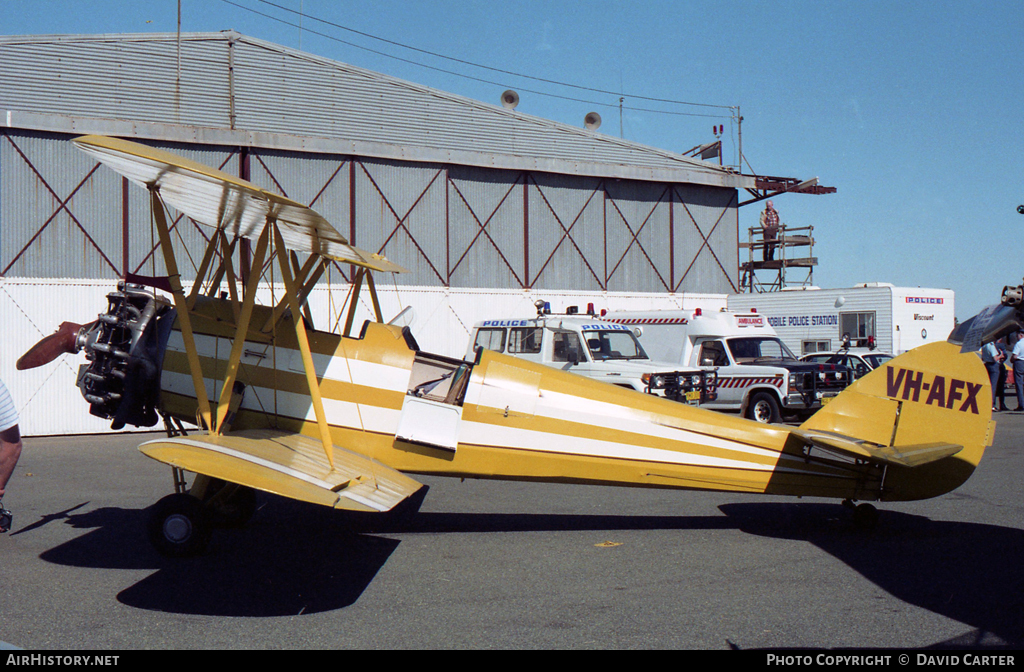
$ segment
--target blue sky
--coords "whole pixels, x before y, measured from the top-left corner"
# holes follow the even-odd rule
[[[774,2],[655,0],[534,1],[412,0],[182,0],[182,31],[231,30],[495,104],[506,87],[520,92],[519,111],[575,125],[592,109],[603,116],[602,132],[676,152],[712,140],[712,125],[725,124],[725,161],[736,163],[737,129],[728,107],[740,106],[746,172],[804,179],[814,177],[838,190],[834,195],[786,195],[773,200],[787,225],[815,227],[815,285],[840,288],[859,282],[890,282],[897,285],[953,288],[961,321],[997,300],[1002,286],[1023,279],[1024,216],[1015,211],[1024,201],[1024,8],[1020,0],[977,2],[780,1]],[[0,0],[2,34],[174,32],[177,24],[177,0],[75,0]],[[535,78],[530,79],[442,59],[360,35],[345,28],[467,62]],[[740,208],[741,237],[756,223],[761,203]],[[705,107],[656,102],[644,98],[723,106]],[[625,97],[621,125],[616,92]]]

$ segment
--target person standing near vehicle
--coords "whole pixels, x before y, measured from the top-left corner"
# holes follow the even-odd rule
[[[10,512],[3,507],[2,500],[9,480],[13,473],[21,453],[22,447],[19,425],[19,417],[13,401],[5,385],[0,379],[0,533],[6,532],[10,529],[12,517]]]
[[[760,219],[760,223],[763,233],[763,238],[765,242],[764,261],[769,261],[774,259],[774,255],[779,227],[780,222],[778,213],[774,208],[773,201],[767,201],[765,210],[761,214]]]
[[[1009,357],[1007,349],[1007,341],[1006,337],[996,340],[995,345],[998,351],[1000,357],[997,361],[999,362],[998,375],[998,379],[995,385],[995,390],[993,394],[993,404],[998,398],[998,409],[1001,411],[1008,411],[1005,401],[1005,389],[1008,373],[1006,364]]]
[[[1013,366],[1014,378],[1018,406],[1016,410],[1019,411],[1024,410],[1024,334],[1017,332],[1016,341],[1014,345],[1010,356],[1010,360]]]
[[[988,343],[982,348],[981,357],[989,373],[992,389],[992,411],[1007,411],[1005,400],[1005,387],[1007,375],[1007,369],[1006,365],[1009,354],[1003,338],[993,342]]]
[[[992,408],[993,412],[997,411],[997,393],[1002,365],[1003,358],[995,342],[989,342],[984,345],[981,350],[981,358],[988,372],[992,388]]]

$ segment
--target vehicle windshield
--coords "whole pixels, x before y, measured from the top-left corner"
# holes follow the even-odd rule
[[[869,355],[863,355],[863,357],[874,370],[886,362],[892,359],[892,356],[879,354],[871,354]]]
[[[765,361],[776,361],[797,360],[793,353],[776,337],[744,337],[727,339],[727,343],[736,362],[740,364],[747,364]]]
[[[630,330],[583,330],[587,345],[592,357],[596,361],[611,360],[650,359],[639,342]]]

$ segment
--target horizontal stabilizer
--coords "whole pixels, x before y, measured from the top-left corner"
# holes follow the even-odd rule
[[[389,467],[355,452],[334,446],[334,468],[328,462],[321,442],[304,435],[273,430],[247,430],[223,435],[200,434],[149,441],[139,446],[140,451],[151,458],[181,469],[291,498],[341,509],[368,512],[387,512],[423,487],[419,482]]]
[[[951,456],[961,451],[964,446],[947,443],[932,443],[898,446],[884,446],[833,433],[814,430],[794,429],[792,433],[806,440],[814,446],[827,451],[835,452],[856,458],[909,467],[919,466]]]

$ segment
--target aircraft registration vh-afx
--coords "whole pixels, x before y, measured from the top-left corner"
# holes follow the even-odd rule
[[[255,489],[338,509],[382,513],[417,505],[426,490],[411,474],[837,498],[855,506],[854,518],[871,524],[878,513],[866,502],[915,500],[943,495],[966,482],[992,441],[991,390],[986,370],[976,352],[982,341],[1021,323],[1018,303],[989,310],[961,326],[949,341],[918,347],[859,380],[798,427],[762,424],[625,389],[482,349],[470,362],[422,352],[408,328],[383,321],[372,273],[404,270],[383,257],[354,247],[313,209],[223,172],[159,149],[115,138],[88,135],[74,141],[79,148],[149,192],[167,277],[124,280],[108,298],[108,310],[88,325],[66,323],[19,359],[18,369],[43,365],[66,353],[85,352],[78,383],[94,415],[112,419],[112,427],[165,425],[168,437],[142,442],[142,453],[173,468],[175,492],[153,506],[148,534],[161,553],[180,556],[203,552],[215,523],[243,523],[254,509]],[[336,333],[313,329],[305,301],[328,265],[337,262],[355,267],[343,328]],[[182,287],[168,225],[167,205],[213,230],[192,287]],[[286,289],[277,305],[256,304],[260,273],[275,266]],[[239,239],[252,240],[252,272],[243,278],[231,262]],[[353,335],[357,299],[365,287],[376,314]]]

